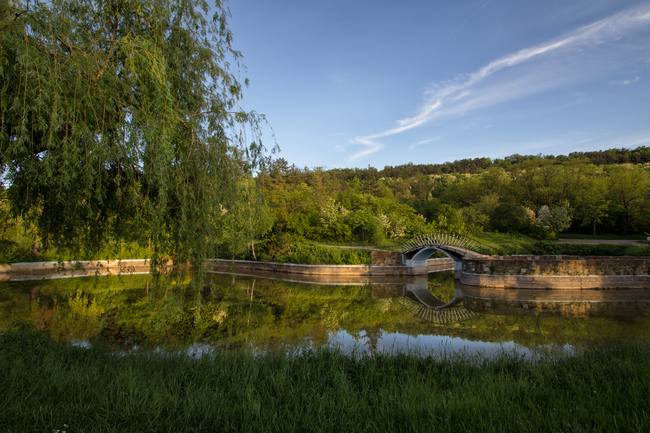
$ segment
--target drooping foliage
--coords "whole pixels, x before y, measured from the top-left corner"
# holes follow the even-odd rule
[[[76,249],[95,249],[109,238],[151,241],[155,258],[170,257],[177,263],[190,263],[198,267],[218,229],[213,222],[222,204],[229,205],[237,179],[259,161],[263,149],[258,135],[261,116],[241,110],[238,103],[242,95],[242,85],[229,63],[239,65],[240,55],[231,45],[232,36],[227,24],[228,9],[218,0],[212,12],[204,0],[83,0],[42,2],[23,0],[0,0],[0,172],[14,211],[33,219],[45,243]]]

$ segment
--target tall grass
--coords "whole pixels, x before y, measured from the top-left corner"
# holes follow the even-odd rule
[[[418,431],[454,432],[531,431],[648,431],[650,427],[647,402],[650,397],[650,348],[646,343],[607,349],[592,349],[579,356],[543,359],[534,363],[509,354],[493,360],[453,356],[442,359],[403,355],[354,358],[332,350],[305,351],[291,355],[277,353],[258,355],[219,352],[198,358],[172,353],[140,353],[117,355],[100,348],[83,349],[60,345],[41,333],[21,331],[0,335],[0,419],[5,431],[152,431],[248,431],[252,432],[369,431],[395,432]]]

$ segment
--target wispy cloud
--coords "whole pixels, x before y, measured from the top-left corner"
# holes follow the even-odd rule
[[[426,144],[441,140],[439,139],[441,138],[431,138],[433,139],[428,139],[417,142],[410,145],[409,148],[411,151],[416,149]]]
[[[397,121],[396,126],[377,133],[353,138],[350,143],[361,146],[361,150],[352,155],[348,160],[353,161],[369,155],[385,148],[380,139],[402,133],[422,126],[444,116],[463,114],[476,109],[490,106],[557,87],[573,80],[585,79],[585,68],[596,69],[588,62],[590,53],[602,51],[626,37],[650,25],[650,5],[644,5],[620,12],[604,19],[578,29],[548,42],[521,50],[493,61],[474,72],[452,81],[438,84],[425,94],[426,101],[415,116]],[[531,63],[544,60],[544,64],[535,64],[536,68],[524,68]],[[584,68],[575,68],[576,62],[584,62]],[[637,76],[634,80],[630,80],[616,84],[628,84],[638,80]],[[601,61],[597,67],[605,67]]]
[[[622,80],[615,80],[610,82],[609,84],[618,85],[626,85],[638,82],[639,80],[640,82],[640,77],[636,75],[634,79]]]

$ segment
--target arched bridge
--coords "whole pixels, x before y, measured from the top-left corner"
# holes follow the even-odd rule
[[[402,255],[404,264],[409,267],[426,267],[428,258],[437,251],[441,252],[451,259],[454,263],[455,274],[460,278],[460,271],[462,267],[462,258],[469,256],[475,256],[484,254],[485,247],[478,242],[466,236],[448,233],[431,233],[433,234],[420,235],[406,242],[402,246]]]

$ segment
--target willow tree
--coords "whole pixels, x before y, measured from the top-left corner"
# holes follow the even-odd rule
[[[212,12],[204,0],[164,0],[152,2],[141,0],[54,0],[47,2],[23,0],[0,0],[0,175],[8,191],[13,210],[34,220],[44,241],[62,247],[95,249],[107,240],[139,235],[151,238],[155,258],[170,257],[177,263],[190,263],[199,268],[215,235],[214,220],[222,203],[229,201],[237,178],[258,162],[263,149],[258,133],[260,117],[239,108],[243,88],[239,79],[240,53],[231,47],[232,36],[227,24],[228,9],[218,0]]]

